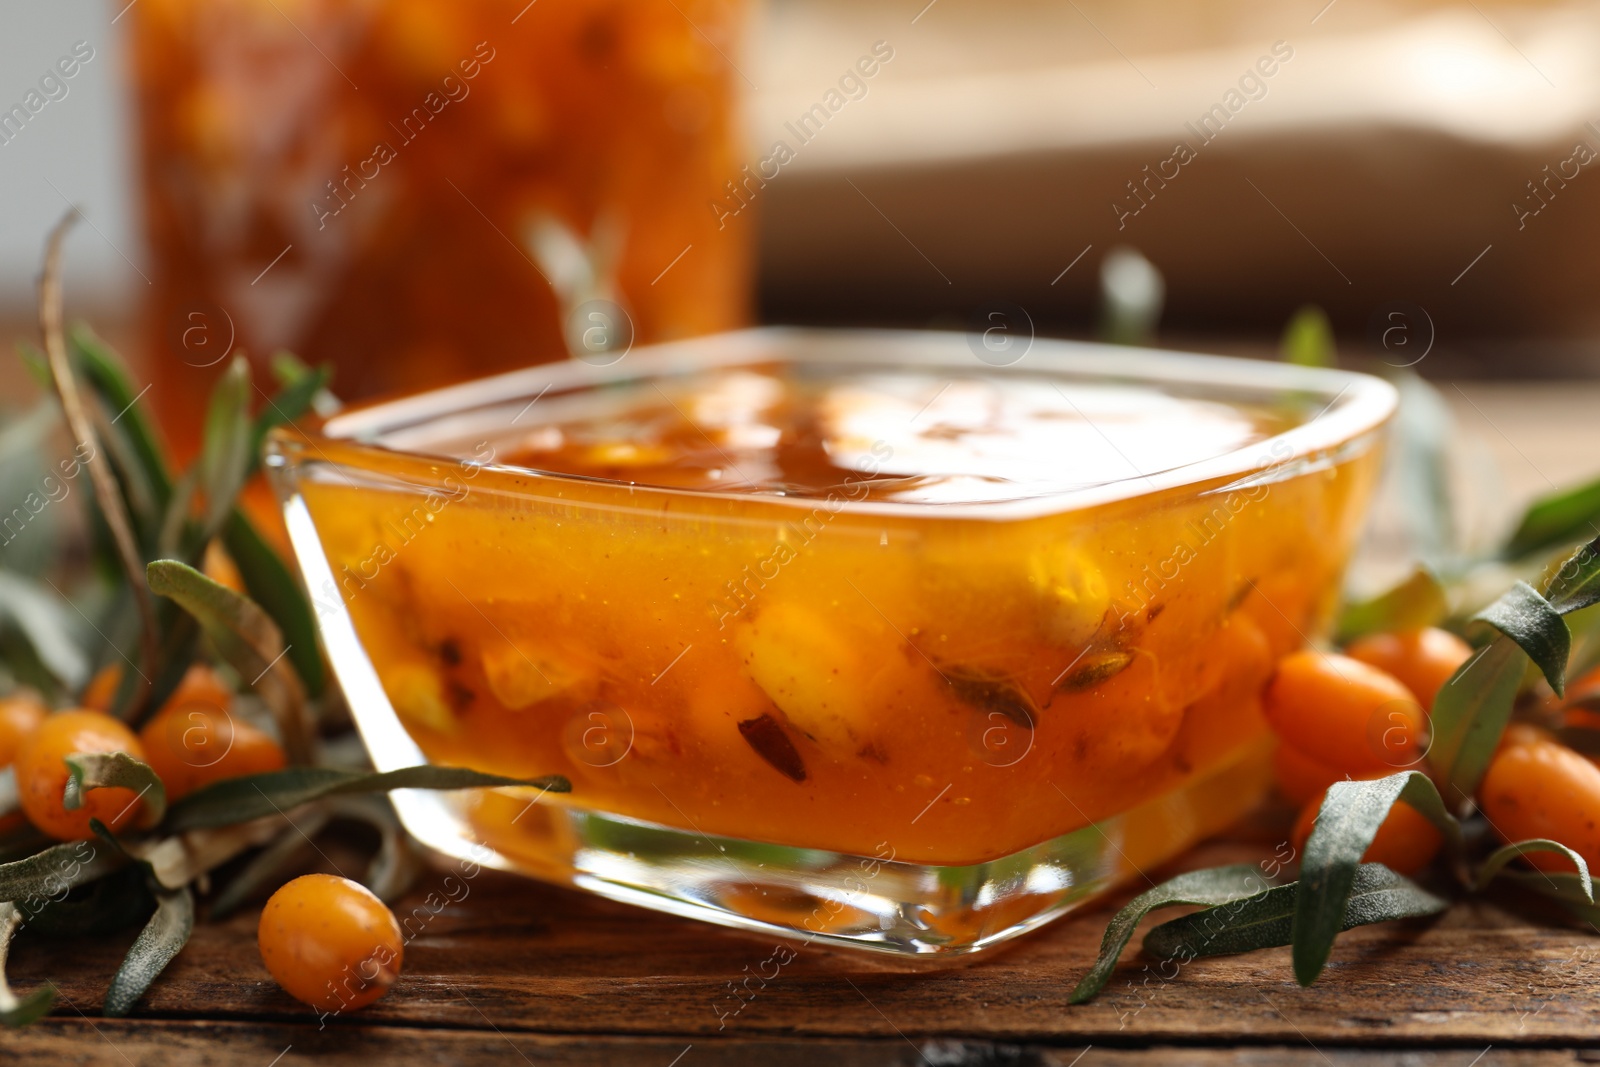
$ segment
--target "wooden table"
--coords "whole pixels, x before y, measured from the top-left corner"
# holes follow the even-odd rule
[[[465,899],[442,910],[407,948],[403,978],[382,1002],[320,1028],[316,1016],[276,988],[257,958],[254,910],[197,929],[188,947],[151,989],[132,1019],[100,1019],[98,1000],[133,931],[103,943],[19,940],[13,970],[19,989],[54,980],[62,993],[55,1014],[24,1031],[0,1034],[0,1063],[67,1062],[98,1065],[303,1064],[635,1064],[670,1067],[746,1064],[1064,1065],[1397,1063],[1456,1067],[1600,1062],[1600,942],[1591,933],[1519,919],[1493,898],[1461,904],[1439,919],[1365,928],[1341,937],[1327,973],[1313,989],[1300,989],[1291,976],[1287,949],[1190,963],[1171,981],[1130,953],[1099,1001],[1068,1007],[1066,993],[1093,959],[1110,903],[1046,928],[994,956],[954,969],[895,971],[852,953],[809,946],[722,1029],[716,1005],[727,1011],[727,985],[767,956],[773,942],[484,871]],[[1223,841],[1198,848],[1169,870],[1264,858],[1286,829],[1285,819],[1267,815]],[[426,873],[403,913],[445,877]],[[1593,1053],[1556,1049],[1588,1043]]]

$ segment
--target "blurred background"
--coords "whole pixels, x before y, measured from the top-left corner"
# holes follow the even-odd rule
[[[10,336],[31,336],[32,285],[45,231],[71,203],[86,213],[69,242],[69,303],[134,357],[163,412],[195,411],[223,354],[241,345],[261,364],[279,347],[337,367],[334,389],[347,398],[415,388],[512,366],[760,322],[855,323],[963,328],[1004,319],[1008,329],[1089,338],[1101,328],[1103,269],[1114,249],[1137,249],[1164,282],[1157,344],[1269,356],[1297,307],[1324,308],[1346,360],[1415,365],[1524,497],[1591,474],[1590,448],[1574,447],[1600,366],[1600,312],[1589,267],[1600,218],[1600,4],[1492,0],[1311,0],[1258,4],[1219,0],[516,0],[0,0],[0,319]]]

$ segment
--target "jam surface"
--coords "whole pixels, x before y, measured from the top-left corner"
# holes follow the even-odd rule
[[[1086,382],[1025,375],[951,376],[897,371],[822,376],[740,367],[673,381],[623,384],[601,392],[546,400],[523,420],[538,426],[510,444],[506,462],[538,469],[653,486],[814,497],[865,481],[864,497],[895,502],[974,503],[1053,494],[1158,473],[1260,442],[1289,427],[1291,414],[1262,405],[1180,396],[1143,385]]]

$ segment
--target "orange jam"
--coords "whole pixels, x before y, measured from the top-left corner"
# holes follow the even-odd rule
[[[543,394],[439,439],[383,442],[451,458],[421,459],[332,439],[289,444],[301,495],[334,576],[335,589],[399,719],[429,759],[515,775],[566,774],[574,790],[559,802],[705,834],[872,856],[886,845],[903,862],[962,866],[992,860],[1144,805],[1149,842],[1125,840],[1125,849],[1156,860],[1218,816],[1185,808],[1149,815],[1153,803],[1259,751],[1266,733],[1258,696],[1276,660],[1322,628],[1378,462],[1374,447],[1298,457],[1279,434],[1312,419],[1323,404],[1291,393],[1271,400],[1058,375],[757,363]],[[1230,473],[1189,482],[1173,472],[1242,449],[1246,462]],[[497,818],[477,828],[513,854],[517,824]],[[1226,808],[1227,780],[1201,793]]]

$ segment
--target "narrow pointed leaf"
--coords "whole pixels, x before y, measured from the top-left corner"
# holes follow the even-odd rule
[[[313,401],[326,386],[331,378],[331,368],[325,365],[313,369],[301,366],[285,381],[281,390],[265,402],[255,417],[252,427],[250,447],[250,472],[254,471],[260,460],[262,445],[268,433],[275,427],[292,423],[301,418],[311,409]],[[274,359],[274,371],[279,373],[291,366],[280,359]]]
[[[1600,537],[1596,537],[1580,548],[1561,564],[1545,590],[1545,594],[1557,612],[1565,616],[1600,603]]]
[[[1299,883],[1293,883],[1273,888],[1249,898],[1172,920],[1152,929],[1143,942],[1144,952],[1162,959],[1188,959],[1240,953],[1290,944]],[[1340,930],[1345,931],[1358,926],[1440,913],[1450,904],[1381,864],[1365,863],[1358,866]]]
[[[23,921],[21,913],[13,902],[0,903],[0,1023],[13,1028],[26,1026],[44,1015],[52,1005],[55,998],[55,986],[47,984],[24,997],[18,997],[10,988],[4,973],[8,963],[9,949],[13,938]]]
[[[1268,885],[1262,874],[1254,865],[1242,864],[1190,872],[1179,875],[1139,895],[1118,911],[1107,926],[1097,960],[1069,995],[1069,1004],[1079,1004],[1090,1000],[1102,990],[1109,979],[1121,954],[1141,920],[1152,911],[1166,907],[1188,905],[1222,905],[1260,893]]]
[[[1320,307],[1309,305],[1298,309],[1288,323],[1281,342],[1282,357],[1286,362],[1308,367],[1332,367],[1338,365],[1333,332],[1327,315]]]
[[[64,789],[63,805],[68,811],[82,808],[85,794],[91,789],[113,787],[128,789],[137,794],[144,805],[151,823],[159,822],[166,810],[166,795],[162,781],[149,765],[123,752],[105,753],[75,753],[64,757],[70,773]]]
[[[1338,640],[1342,644],[1372,633],[1411,630],[1434,625],[1448,613],[1448,603],[1443,587],[1430,570],[1419,567],[1409,578],[1376,597],[1347,605],[1342,612],[1338,626]]]
[[[1581,855],[1567,846],[1549,839],[1531,839],[1503,846],[1486,859],[1474,878],[1473,889],[1482,891],[1496,876],[1506,873],[1507,864],[1519,857],[1538,852],[1550,852],[1562,855],[1574,864],[1578,870],[1573,876],[1584,901],[1590,904],[1595,903],[1592,881],[1586,862]]]
[[[79,841],[54,845],[28,857],[0,865],[0,900],[16,902],[41,901],[60,896],[72,888],[90,882],[123,866],[127,861],[121,854],[97,842]]]
[[[61,598],[50,594],[33,581],[0,569],[0,621],[10,620],[38,657],[39,661],[64,688],[74,691],[86,681],[89,669],[88,658],[74,636],[73,623]]]
[[[299,764],[307,761],[309,746],[304,690],[292,668],[284,663],[285,651],[281,631],[259,606],[185,564],[174,560],[157,560],[146,567],[147,580],[152,591],[175,601],[197,620],[219,653],[257,690],[273,712],[291,759]]]
[[[1360,861],[1396,800],[1403,800],[1432,822],[1446,838],[1453,853],[1459,853],[1462,839],[1459,823],[1447,812],[1434,784],[1422,772],[1408,771],[1371,781],[1340,781],[1330,786],[1304,850],[1292,931],[1294,971],[1301,986],[1311,985],[1327,963],[1335,937],[1340,931]]]
[[[1440,690],[1435,699],[1431,715],[1432,742],[1427,758],[1454,801],[1473,797],[1509,720],[1528,660],[1522,649],[1508,637],[1501,636],[1462,666]]]
[[[1600,907],[1591,903],[1592,883],[1588,884],[1575,872],[1557,871],[1522,870],[1506,867],[1495,874],[1498,880],[1511,882],[1525,889],[1550,898],[1559,902],[1589,921],[1600,920]]]
[[[171,475],[163,444],[140,402],[141,390],[134,385],[127,367],[113,349],[83,324],[76,324],[70,333],[69,342],[75,359],[82,368],[85,378],[117,420],[117,425],[124,428],[144,467],[159,504],[164,506],[171,487]]]
[[[568,779],[556,775],[527,779],[517,779],[454,767],[424,765],[380,773],[370,773],[326,767],[300,767],[224,780],[187,795],[171,806],[162,829],[169,832],[225,825],[275,814],[326,796],[386,792],[393,789],[413,788],[441,790],[519,786],[560,793],[570,792]]]
[[[237,568],[248,594],[276,623],[288,648],[287,658],[294,667],[310,696],[314,698],[322,692],[326,683],[326,673],[316,635],[314,613],[298,579],[243,512],[236,508],[223,528],[224,547]]]
[[[1565,621],[1546,598],[1526,582],[1518,581],[1515,585],[1475,618],[1487,623],[1515,642],[1541,670],[1558,697],[1564,692],[1564,677],[1571,644],[1571,635]]]
[[[114,1018],[126,1016],[156,978],[187,942],[194,925],[194,897],[187,887],[176,890],[157,894],[157,909],[133,944],[108,989],[103,1006],[104,1015]]]
[[[314,840],[331,819],[327,813],[315,809],[295,821],[293,828],[284,823],[285,829],[246,863],[210,902],[209,915],[212,920],[220,920],[235,911],[255,893],[269,884],[280,884],[284,873],[302,854],[312,849]]]
[[[236,356],[214,387],[206,418],[199,466],[206,503],[205,540],[218,531],[234,507],[234,503],[252,465],[253,429],[249,416],[251,383],[249,365],[242,356]]]
[[[1521,559],[1540,551],[1594,536],[1595,523],[1600,522],[1600,478],[1590,482],[1543,496],[1529,506],[1502,552],[1503,559],[1511,560]]]

